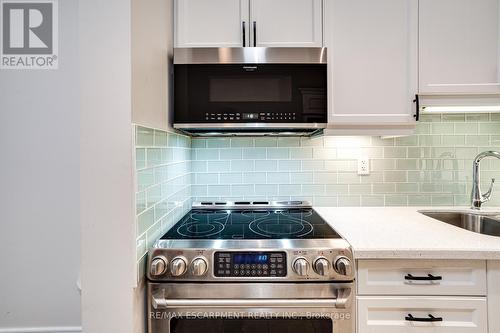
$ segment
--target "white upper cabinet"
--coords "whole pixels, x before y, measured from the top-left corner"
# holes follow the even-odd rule
[[[251,46],[266,47],[321,47],[323,43],[322,24],[322,0],[250,0],[250,16],[252,28],[251,32],[252,36],[251,41]]]
[[[175,47],[243,47],[245,37],[245,44],[248,45],[249,37],[249,0],[175,0]]]
[[[322,11],[322,0],[179,0],[175,0],[175,47],[240,47],[244,46],[275,47],[321,47],[323,42]]]
[[[499,0],[419,0],[419,92],[423,94],[431,93],[500,93],[499,66],[499,29],[500,25],[499,16],[500,11]]]
[[[154,1],[132,0],[131,5],[131,46],[132,122],[138,125],[165,130],[172,130],[171,125],[171,115],[173,111],[168,102],[171,97],[171,78],[169,74],[172,68],[173,44],[173,28],[171,23],[173,19],[173,7],[172,2],[164,1]]]
[[[417,89],[418,5],[418,0],[327,0],[325,4],[325,43],[328,49],[329,81],[329,127],[337,128],[355,126],[365,129],[370,127],[381,129],[380,133],[376,131],[370,134],[397,134],[385,129],[391,127],[414,127],[415,121],[413,116],[416,109],[413,102]],[[350,130],[348,134],[355,134]]]

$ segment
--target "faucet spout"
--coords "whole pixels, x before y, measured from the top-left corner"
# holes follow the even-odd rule
[[[482,204],[490,200],[494,185],[495,179],[491,179],[491,184],[489,189],[486,193],[482,194],[480,186],[480,163],[484,158],[489,157],[495,157],[500,159],[500,152],[494,151],[484,151],[476,156],[473,162],[473,180],[471,198],[471,208],[479,210]]]

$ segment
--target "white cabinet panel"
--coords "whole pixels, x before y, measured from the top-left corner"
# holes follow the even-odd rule
[[[357,126],[370,125],[380,126],[398,124],[414,125],[415,106],[413,102],[417,89],[418,0],[330,0],[325,2],[325,43],[328,49],[329,73],[329,122],[332,126],[346,124],[352,124]]]
[[[250,17],[252,25],[251,34],[251,45],[254,46],[254,29],[253,25],[255,24],[255,36],[256,46],[263,47],[321,47],[323,42],[322,29],[322,0],[250,0]]]
[[[499,0],[419,0],[419,93],[483,93],[500,92],[499,75],[499,15],[500,11]]]
[[[268,47],[321,47],[323,42],[322,25],[322,0],[214,0],[210,1],[202,0],[175,0],[175,47],[230,47],[255,46]]]
[[[487,333],[487,309],[486,298],[465,297],[372,297],[359,296],[357,300],[358,310],[358,333]],[[434,322],[421,322],[409,321],[404,318],[411,315],[415,318],[429,318],[429,314],[437,318],[442,318],[442,321]]]
[[[131,13],[132,29],[131,33],[132,87],[132,119],[133,123],[143,126],[165,130],[171,130],[172,110],[168,102],[171,97],[171,78],[169,74],[172,69],[173,45],[173,28],[171,23],[173,18],[173,2],[158,0],[145,2],[141,0],[133,0],[131,4]]]
[[[249,35],[249,0],[175,0],[175,47],[239,47],[243,46],[243,24],[245,24],[246,45],[248,45]]]
[[[358,265],[358,294],[363,295],[467,295],[486,296],[486,261],[445,260],[359,260]],[[427,277],[430,273],[434,278],[441,277],[441,280],[429,281],[418,281],[419,277]]]
[[[488,295],[488,319],[489,333],[495,333],[500,332],[500,261],[488,261],[487,266]]]

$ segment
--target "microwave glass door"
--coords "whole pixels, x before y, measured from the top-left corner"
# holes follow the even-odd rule
[[[184,64],[174,66],[174,106],[176,123],[221,123],[225,122],[236,123],[254,122],[279,123],[325,123],[327,106],[326,99],[326,64],[260,64],[244,65],[232,64],[228,65],[220,64],[213,65],[199,64]]]

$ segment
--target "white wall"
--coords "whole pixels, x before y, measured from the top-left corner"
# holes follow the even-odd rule
[[[131,103],[131,0],[80,0],[80,32],[81,78],[82,92],[80,161],[82,256],[82,326],[85,333],[132,332],[134,328],[134,285],[136,280],[135,263],[135,228],[133,198],[133,143]]]
[[[76,283],[78,278],[80,262],[79,196],[79,123],[78,32],[78,0],[59,1],[59,70],[0,70],[0,277],[0,332],[27,331],[37,328],[53,332],[78,330],[80,325],[80,297]]]
[[[131,76],[131,0],[85,1],[59,0],[60,32],[60,69],[55,71],[0,71],[0,78],[0,213],[0,332],[41,331],[45,332],[78,331],[82,324],[84,332],[144,332],[143,304],[144,286],[134,290],[136,280],[135,257],[134,185]],[[160,48],[154,58],[160,60],[162,73],[167,72],[165,58],[168,50]],[[164,95],[155,91],[162,100],[155,102],[155,111],[164,112],[168,104]],[[81,269],[82,288],[80,317],[80,297],[76,284]],[[156,119],[165,127],[165,114]],[[163,43],[171,43],[171,39],[164,34]],[[158,1],[155,6],[171,4],[170,0],[165,3]],[[166,80],[160,74],[154,79]],[[155,66],[147,66],[150,71],[156,70]],[[169,23],[156,21],[161,26]],[[169,89],[164,80],[163,87]]]

